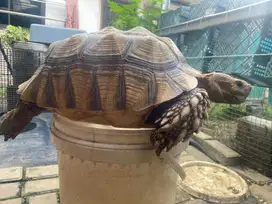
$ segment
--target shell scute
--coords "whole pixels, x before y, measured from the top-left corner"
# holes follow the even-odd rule
[[[81,57],[80,55],[84,45],[85,45],[88,35],[86,34],[78,34],[71,37],[61,41],[58,41],[52,44],[49,49],[47,59],[46,57],[45,64],[50,65],[64,64],[68,64],[72,63],[76,61]]]
[[[101,61],[106,64],[107,63],[111,64],[111,61],[116,61],[121,60],[129,43],[131,37],[123,35],[122,33],[111,32],[109,33],[100,33],[94,34],[90,37],[88,39],[83,49],[82,57],[83,57],[85,63],[94,63],[101,64]]]
[[[172,64],[177,64],[176,57],[174,53],[163,43],[159,41],[155,37],[151,36],[147,36],[143,38],[142,36],[135,36],[133,40],[127,55],[126,58],[129,61],[135,61],[135,63],[142,64],[143,66],[147,64],[152,68],[156,70],[160,70],[165,71],[168,66]]]
[[[110,27],[98,32],[87,34],[80,34],[64,40],[55,43],[51,45],[45,62],[31,78],[20,89],[21,98],[24,100],[34,102],[43,107],[62,109],[75,109],[85,111],[98,111],[111,112],[125,110],[139,111],[172,99],[185,91],[191,90],[197,86],[197,81],[195,77],[191,76],[186,69],[190,69],[188,64],[181,62],[183,56],[171,40],[159,37],[140,27],[127,31],[120,31]]]

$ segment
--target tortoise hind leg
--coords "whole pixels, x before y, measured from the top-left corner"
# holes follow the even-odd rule
[[[39,115],[42,111],[46,110],[45,109],[38,107],[36,104],[20,100],[17,104],[15,109],[12,110],[6,113],[5,114],[0,122],[0,135],[4,135],[5,139],[3,140],[7,141],[10,138],[14,139],[27,125],[32,119],[33,117]]]
[[[155,109],[162,109],[166,107],[165,105],[156,107],[150,114],[149,118],[153,118],[154,123],[156,129],[151,135],[150,139],[156,150],[156,155],[159,156],[163,150],[169,151],[172,147],[176,145],[180,142],[185,142],[192,136],[194,132],[198,132],[202,125],[203,119],[207,119],[207,107],[209,107],[209,100],[208,95],[205,90],[197,88],[189,92],[184,93],[177,98],[168,102],[168,108],[163,110],[163,114],[157,115],[156,117],[156,113],[162,112]]]

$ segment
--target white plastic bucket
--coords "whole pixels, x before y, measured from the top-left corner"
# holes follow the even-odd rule
[[[107,126],[82,122],[76,122],[56,114],[55,113],[51,127],[51,140],[58,150],[58,156],[60,183],[60,200],[61,204],[104,204],[108,203],[113,204],[173,204],[175,200],[176,186],[178,175],[167,163],[157,157],[154,150],[151,146],[149,139],[152,129],[139,129],[115,128],[111,126]],[[178,160],[181,152],[187,148],[188,143],[180,143],[169,152]]]

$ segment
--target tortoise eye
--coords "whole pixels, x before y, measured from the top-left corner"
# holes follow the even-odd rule
[[[243,83],[240,81],[236,81],[235,83],[237,87],[242,88],[243,87]]]

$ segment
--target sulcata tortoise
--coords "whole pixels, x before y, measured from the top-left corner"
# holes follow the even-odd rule
[[[73,120],[82,120],[94,123],[104,124],[125,128],[154,127],[154,131],[150,137],[151,141],[155,148],[158,157],[164,149],[168,151],[179,142],[188,140],[193,133],[198,131],[207,115],[207,110],[210,102],[237,104],[244,102],[252,87],[244,81],[232,77],[226,74],[213,72],[213,73],[202,74],[189,66],[186,62],[182,54],[171,40],[165,37],[159,37],[140,26],[128,31],[121,31],[111,27],[107,27],[97,32],[75,35],[70,38],[53,43],[49,48],[44,64],[40,66],[29,80],[20,85],[17,92],[21,96],[16,108],[4,114],[0,127],[0,133],[4,135],[6,141],[10,138],[14,139],[34,117],[46,110],[54,111]]]

